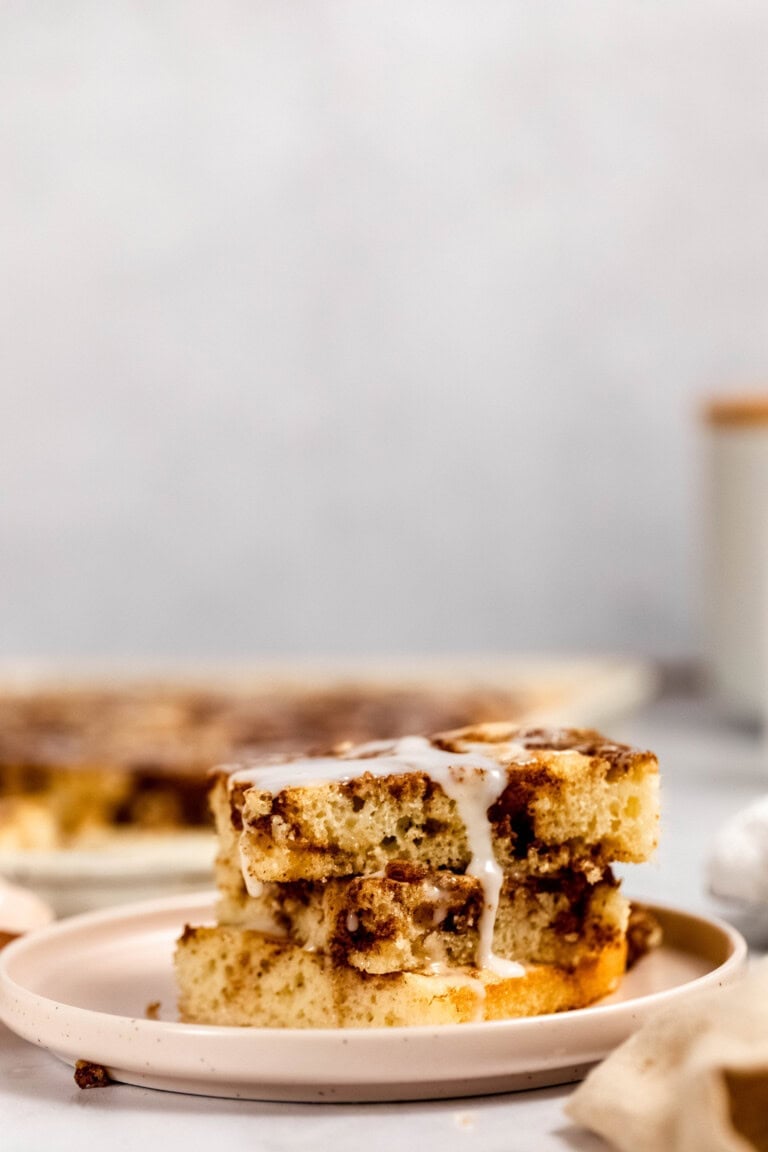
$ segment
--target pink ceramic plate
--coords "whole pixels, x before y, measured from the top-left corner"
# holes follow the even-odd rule
[[[207,894],[159,900],[75,917],[11,944],[0,957],[0,1017],[15,1032],[71,1064],[81,1058],[106,1066],[112,1078],[131,1084],[198,1094],[263,1100],[326,1101],[404,1100],[487,1094],[575,1080],[638,1027],[655,1008],[699,990],[734,980],[744,963],[747,948],[739,934],[724,924],[667,908],[653,908],[664,928],[665,944],[642,960],[624,979],[620,991],[589,1009],[533,1018],[432,1028],[309,1030],[212,1027],[177,1023],[172,968],[173,943],[185,924],[213,922],[213,895]],[[160,1001],[160,1019],[145,1019],[148,1004]]]

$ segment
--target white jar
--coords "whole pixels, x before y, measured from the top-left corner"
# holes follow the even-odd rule
[[[706,590],[707,656],[713,687],[728,713],[735,718],[762,719],[768,710],[768,396],[722,398],[711,403],[707,411],[709,431],[708,485],[706,494],[707,538]]]

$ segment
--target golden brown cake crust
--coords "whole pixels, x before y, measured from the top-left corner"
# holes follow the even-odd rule
[[[433,744],[450,751],[461,752],[479,745],[493,745],[517,744],[528,750],[546,753],[572,751],[593,759],[607,762],[610,768],[619,771],[628,771],[635,767],[657,761],[653,753],[612,741],[594,729],[566,727],[529,727],[506,722],[488,722],[464,727],[432,736]]]

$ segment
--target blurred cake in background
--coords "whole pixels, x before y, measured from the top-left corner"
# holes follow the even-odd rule
[[[490,686],[436,691],[342,684],[321,688],[263,690],[248,696],[234,692],[174,689],[161,685],[118,690],[77,690],[0,696],[0,847],[32,850],[97,844],[106,829],[163,830],[208,825],[206,772],[210,767],[250,753],[294,752],[327,747],[345,739],[356,741],[457,726],[507,715],[523,716],[539,701],[535,693]]]

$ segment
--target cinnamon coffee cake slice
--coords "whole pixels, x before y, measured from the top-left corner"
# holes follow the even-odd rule
[[[555,1012],[582,1007],[616,988],[625,969],[626,946],[623,940],[605,945],[599,953],[584,958],[571,968],[543,964],[526,966],[512,976],[494,970],[458,967],[435,973],[398,972],[375,976],[335,962],[329,957],[242,927],[222,925],[211,927],[188,927],[177,944],[175,960],[181,1020],[201,1024],[294,1028],[425,1026],[466,1023]]]
[[[548,873],[575,867],[596,880],[611,861],[645,861],[656,845],[658,821],[658,765],[654,754],[608,741],[592,730],[523,728],[504,724],[489,724],[434,736],[344,748],[334,757],[318,757],[247,768],[219,778],[212,797],[224,857],[230,856],[231,870],[244,873],[247,883],[317,880],[376,872],[393,860],[418,862],[429,868],[467,872],[473,853],[470,822],[488,821],[494,856],[504,871],[516,875]]]
[[[216,907],[219,924],[259,931],[329,957],[335,962],[373,975],[402,971],[429,972],[476,964],[485,896],[480,878],[446,871],[429,871],[422,865],[399,862],[388,864],[382,875],[264,885],[259,893],[251,896],[244,889],[222,893]],[[599,954],[606,945],[624,940],[630,908],[609,869],[600,881],[591,884],[581,872],[573,871],[538,877],[504,878],[492,934],[492,953],[503,960],[575,967],[582,959]]]

